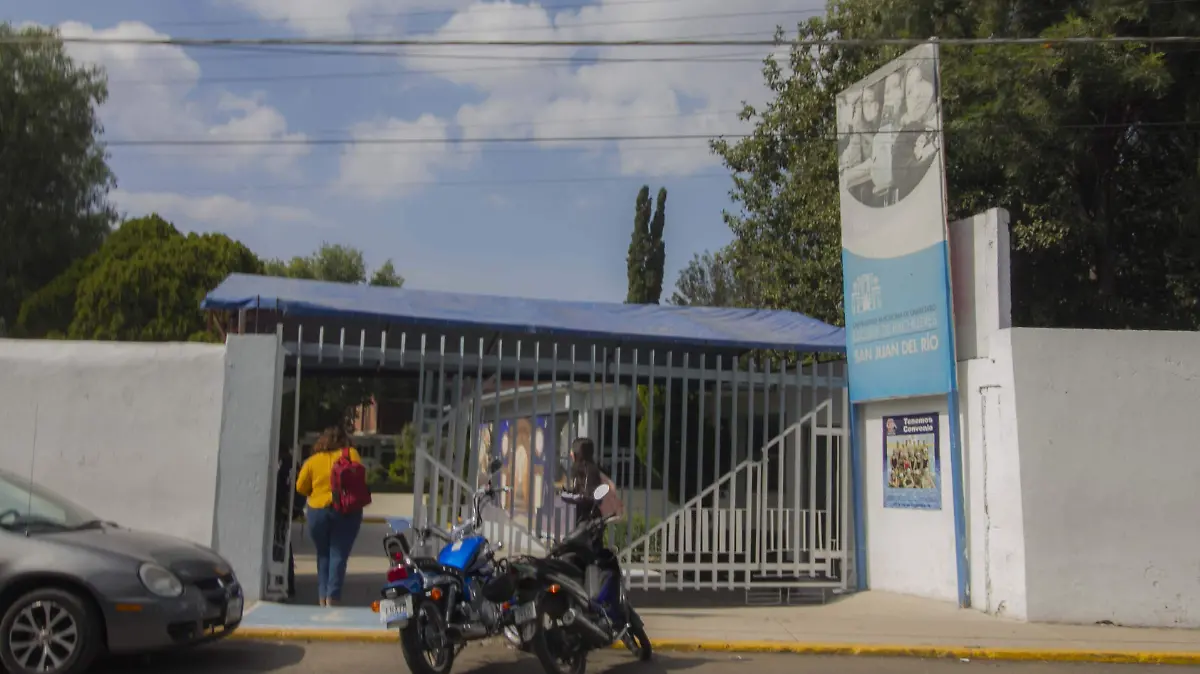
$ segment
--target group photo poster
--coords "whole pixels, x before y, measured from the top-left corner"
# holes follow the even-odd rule
[[[884,507],[926,510],[938,510],[942,509],[939,421],[939,413],[914,414],[883,417],[883,451]]]

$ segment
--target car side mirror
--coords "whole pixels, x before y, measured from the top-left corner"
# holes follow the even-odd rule
[[[593,495],[593,500],[597,501],[601,501],[609,494],[610,490],[609,486],[606,484],[601,484],[594,490]]]

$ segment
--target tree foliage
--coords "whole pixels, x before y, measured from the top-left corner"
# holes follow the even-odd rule
[[[45,38],[53,36],[41,28],[30,27],[17,30],[7,23],[0,23],[0,242],[0,322],[15,326],[22,303],[32,294],[56,278],[78,260],[96,251],[116,217],[106,198],[114,180],[106,161],[96,109],[108,98],[104,74],[96,68],[77,65],[67,56],[61,42],[52,38],[16,43],[12,37]]]
[[[336,425],[346,426],[355,407],[368,403],[374,398],[388,396],[395,387],[374,379],[352,378],[314,378],[303,381],[301,396],[301,430],[317,430]],[[368,275],[363,252],[353,247],[337,244],[324,243],[310,255],[295,257],[287,261],[277,259],[268,261],[264,266],[264,274],[293,278],[357,284],[367,283]],[[370,286],[402,287],[404,281],[389,259],[370,275]],[[292,411],[288,410],[284,428],[288,430]]]
[[[735,307],[751,306],[752,302],[723,252],[712,253],[707,251],[702,254],[694,254],[693,258],[685,268],[681,270],[670,303],[681,306]]]
[[[217,336],[208,330],[199,304],[205,295],[231,272],[258,273],[262,267],[257,257],[243,245],[222,234],[183,234],[156,214],[122,223],[106,240],[97,252],[71,265],[66,271],[26,300],[20,311],[19,328],[28,336],[135,341],[161,341],[214,340]]]
[[[635,204],[635,221],[627,258],[628,285],[627,290],[627,304],[658,304],[662,295],[665,261],[665,245],[663,239],[665,227],[665,208],[667,193],[665,187],[659,190],[653,212],[648,186],[643,186],[637,196]]]
[[[957,220],[999,205],[1011,213],[1014,324],[1032,326],[1116,328],[1195,328],[1200,294],[1200,201],[1200,140],[1194,128],[1200,116],[1200,53],[1186,45],[1109,44],[950,46],[941,48],[950,217]],[[893,47],[842,46],[816,49],[794,43],[786,65],[769,59],[762,72],[774,97],[760,109],[745,107],[743,117],[756,123],[752,136],[736,143],[717,141],[712,145],[734,175],[733,197],[742,211],[725,215],[735,235],[730,260],[752,282],[754,296],[766,306],[794,309],[829,321],[841,321],[840,233],[835,150],[835,95],[901,52]],[[840,0],[830,4],[828,15],[799,25],[798,38],[961,37],[1139,36],[1200,33],[1200,6],[1137,0],[1045,0],[1034,4],[1004,0]]]

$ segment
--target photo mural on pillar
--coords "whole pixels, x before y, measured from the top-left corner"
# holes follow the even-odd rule
[[[836,99],[843,253],[844,297],[850,396],[852,402],[941,394],[951,391],[954,354],[952,339],[952,310],[949,287],[943,140],[939,93],[937,44],[916,47],[843,92]]]
[[[557,433],[549,416],[499,421],[499,434],[492,423],[481,423],[479,433],[478,462],[479,485],[488,480],[487,467],[492,458],[499,458],[503,465],[496,477],[498,486],[512,487],[512,492],[501,497],[499,502],[503,510],[512,514],[517,524],[526,523],[532,513],[535,523],[551,521],[556,511],[566,507],[555,496],[556,490],[564,486],[567,474],[564,462],[558,455],[556,444]]]

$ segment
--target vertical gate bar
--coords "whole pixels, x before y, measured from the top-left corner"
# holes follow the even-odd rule
[[[809,573],[810,577],[816,577],[817,548],[817,455],[818,439],[817,435],[818,413],[811,418],[809,426],[809,491],[808,498],[809,514],[808,535],[810,556]],[[812,375],[809,380],[813,382],[813,409],[817,410],[818,398],[815,386],[815,377],[816,363],[814,358],[811,368]]]
[[[451,436],[453,440],[453,475],[458,479],[463,479],[463,463],[464,455],[470,455],[465,446],[466,442],[468,417],[466,417],[463,402],[464,384],[463,386],[464,374],[465,336],[460,336],[459,345],[457,356],[458,363],[453,405],[452,430]],[[453,492],[452,507],[456,513],[461,511],[464,493],[460,484],[456,479],[453,483]]]
[[[597,453],[596,460],[603,469],[603,446],[602,439],[604,430],[603,417],[597,418],[595,392],[598,367],[602,365],[607,371],[607,348],[603,353],[604,363],[597,364],[597,346],[593,343],[591,347],[591,372],[588,393],[587,423],[588,436],[593,442]],[[567,531],[570,531],[574,523],[575,511],[574,506],[568,506],[565,510],[569,518],[565,526]],[[604,403],[604,378],[602,375],[600,380],[601,386],[600,399],[602,407]],[[616,475],[610,475],[614,480]]]
[[[716,356],[716,375],[714,395],[715,399],[715,416],[714,442],[715,448],[713,485],[717,484],[722,476],[721,468],[722,448],[723,437],[721,433],[722,411],[724,393],[722,389],[722,381],[724,377],[723,358],[721,354]],[[719,564],[720,555],[723,551],[722,538],[720,534],[720,486],[713,488],[709,527],[713,535],[712,562],[712,589],[717,589],[718,577],[717,568]]]
[[[379,368],[386,368],[387,352],[388,329],[386,328],[381,332],[380,351],[380,355]]]
[[[435,464],[431,478],[431,493],[435,495],[436,501],[436,508],[434,512],[438,519],[439,524],[445,523],[447,519],[444,509],[444,503],[441,492],[441,470],[445,465],[443,436],[444,408],[444,393],[446,389],[445,372],[445,346],[446,338],[444,334],[439,336],[438,356],[438,372],[435,380],[436,394],[435,435],[433,440]],[[453,521],[451,525],[457,525],[458,521]]]
[[[848,393],[848,382],[843,378],[841,391],[842,399],[842,418],[839,439],[841,460],[839,467],[839,476],[842,486],[840,492],[840,508],[841,512],[839,536],[840,560],[841,567],[839,573],[841,588],[844,592],[849,589],[850,561],[850,551],[851,545],[849,535],[848,526],[851,516],[850,507],[850,499],[851,489],[849,468],[850,462],[850,448],[849,433],[850,405]]]
[[[339,343],[338,364],[344,364],[345,340],[345,328],[343,327],[339,329]]]
[[[663,458],[664,467],[661,473],[662,486],[661,501],[661,510],[664,520],[674,516],[673,510],[669,507],[672,445],[671,441],[672,425],[672,419],[674,376],[673,351],[667,351],[665,399]],[[667,552],[675,546],[674,542],[678,534],[678,525],[665,527],[661,538],[662,542],[659,550],[660,564],[674,558]],[[660,590],[666,590],[666,568],[660,570]]]
[[[402,330],[401,334],[400,355],[400,359],[399,363],[400,367],[405,367],[405,362],[407,343],[407,332]]]
[[[323,362],[324,340],[325,328],[323,325],[319,327],[318,336],[318,352],[317,361],[319,365]],[[302,330],[302,326],[298,326],[298,330]]]
[[[832,432],[834,403],[832,395],[832,376],[831,363],[826,363],[826,385],[825,389],[828,395],[828,403],[822,416],[824,420],[822,428],[823,433],[826,459],[825,481],[826,489],[825,504],[826,512],[824,520],[822,541],[824,546],[826,573],[827,579],[832,572],[832,538],[834,530],[833,487],[834,449]]]
[[[609,351],[606,346],[602,352],[602,370],[600,380],[600,415],[598,421],[598,436],[593,438],[594,443],[598,443],[595,449],[597,453],[596,460],[602,468],[605,464],[605,449],[607,442],[607,435],[608,405],[607,401],[609,366]],[[619,487],[619,475],[616,470],[615,461],[609,468],[611,478]]]
[[[360,367],[364,366],[365,362],[366,328],[360,330],[359,357],[359,365]]]
[[[691,534],[691,514],[681,507],[690,500],[687,490],[687,479],[686,468],[690,464],[699,462],[700,455],[692,459],[688,441],[688,420],[690,404],[689,395],[689,385],[690,353],[686,351],[683,355],[683,368],[681,386],[681,429],[679,467],[679,484],[678,488],[680,512],[677,529],[679,543],[676,561],[682,569],[685,553],[691,550],[687,542]],[[679,570],[676,574],[677,580],[677,589],[683,590],[683,573]],[[699,416],[702,420],[703,415],[702,410]],[[703,380],[699,383],[703,389]]]
[[[484,340],[481,336],[478,341],[478,359],[476,367],[476,374],[473,386],[474,391],[469,428],[470,438],[468,487],[477,488],[483,481],[480,472],[481,454],[483,450],[480,437],[483,420],[483,380]]]
[[[738,414],[739,407],[741,370],[739,357],[731,357],[731,388],[732,392],[730,416],[730,462],[728,510],[728,518],[722,534],[723,539],[728,535],[729,572],[727,576],[728,589],[734,589],[734,581],[735,555],[739,552],[736,535],[738,531],[737,490],[737,477],[734,473],[740,460],[740,439],[739,434],[741,426]]]
[[[777,383],[778,391],[778,410],[780,443],[777,452],[779,459],[779,468],[776,472],[777,476],[777,507],[775,513],[775,533],[776,539],[775,548],[779,556],[777,566],[781,570],[785,562],[784,556],[789,550],[790,539],[787,535],[787,528],[790,524],[790,519],[785,516],[785,498],[788,457],[792,456],[794,461],[794,453],[787,451],[787,439],[783,437],[787,427],[787,362],[781,357]]]
[[[568,393],[569,408],[568,415],[568,442],[565,448],[556,448],[555,476],[565,457],[569,457],[570,448],[580,435],[581,416],[587,413],[585,409],[580,406],[577,394],[578,386],[576,381],[577,373],[577,354],[576,345],[572,344],[570,348],[569,386]],[[571,524],[563,519],[568,509],[562,508],[559,501],[553,501],[554,522],[554,537],[557,542]],[[592,371],[592,379],[594,382],[594,365]],[[585,402],[590,405],[590,396]]]
[[[425,368],[425,357],[426,335],[422,333],[420,339],[420,348],[418,360],[418,398],[414,408],[414,442],[416,450],[414,476],[414,491],[413,522],[416,526],[423,521],[426,526],[430,523],[428,512],[425,508],[425,491],[426,457],[421,453],[426,449],[424,439],[424,404],[426,373]]]
[[[632,457],[627,461],[623,461],[620,449],[620,418],[621,366],[622,348],[616,347],[614,357],[614,373],[613,377],[614,397],[611,429],[614,473],[620,468],[625,481],[624,485],[614,477],[614,482],[622,493],[625,509],[631,516],[625,518],[624,524],[625,532],[622,549],[627,549],[632,540],[630,536],[632,532],[632,509],[634,498],[633,492],[634,488]],[[630,402],[631,413],[636,414],[637,397],[636,392],[636,367],[637,353],[635,349],[633,356],[631,383],[633,396]],[[631,429],[636,429],[636,418],[632,418]]]
[[[540,350],[541,340],[537,339],[534,343],[534,366],[532,400],[532,408],[530,416],[530,445],[527,449],[528,479],[525,486],[526,490],[527,528],[531,533],[541,534],[540,520],[535,527],[534,519],[537,501],[535,480],[534,459],[536,436],[540,414],[539,399],[540,373],[541,362],[540,357]],[[515,445],[512,451],[516,457]]]
[[[746,490],[744,495],[746,506],[744,510],[744,518],[746,523],[741,537],[747,562],[743,575],[743,579],[748,585],[750,577],[750,569],[756,564],[755,555],[760,553],[751,551],[752,537],[750,529],[751,523],[755,521],[752,508],[756,509],[758,504],[755,497],[754,483],[754,469],[747,469],[745,486]],[[746,374],[748,382],[747,393],[748,400],[747,409],[745,459],[750,460],[756,450],[756,445],[754,439],[756,413],[755,396],[757,365],[755,360],[752,356],[747,363],[748,369]]]
[[[762,383],[762,423],[761,438],[758,442],[763,449],[760,459],[760,469],[762,478],[759,483],[760,487],[760,493],[756,501],[759,505],[758,528],[758,546],[765,564],[766,556],[766,544],[765,529],[767,525],[767,513],[770,499],[769,482],[767,470],[770,464],[770,458],[766,444],[771,440],[770,429],[770,408],[772,363],[769,355],[764,355],[763,360]],[[779,455],[779,448],[775,448],[777,455]]]
[[[520,413],[521,380],[523,367],[522,359],[523,353],[523,340],[517,338],[511,392],[511,415],[508,421],[508,464],[506,471],[510,488],[507,510],[511,519],[515,522],[517,517],[516,500],[517,495],[516,464],[516,454]]]
[[[647,393],[647,407],[645,411],[647,431],[645,456],[644,457],[644,520],[647,532],[653,527],[650,507],[651,493],[654,482],[654,449],[655,383],[655,373],[656,349],[650,349],[649,360],[649,373]],[[648,582],[648,563],[650,542],[647,538],[643,552],[643,588]],[[635,424],[633,429],[636,446],[637,435]]]
[[[794,564],[793,575],[798,576],[800,573],[802,556],[806,553],[805,533],[803,528],[807,520],[803,515],[802,505],[804,453],[803,448],[803,426],[798,424],[793,434],[794,455],[793,460],[793,494],[792,513]],[[796,398],[794,406],[794,413],[797,424],[805,417],[803,374],[804,366],[802,353],[796,352],[795,384],[794,389]]]
[[[539,526],[545,528],[538,531],[544,537],[549,537],[554,528],[556,508],[553,499],[557,463],[558,447],[561,441],[561,434],[558,429],[558,374],[559,346],[556,340],[552,347],[552,357],[549,424],[545,433],[542,456],[542,482],[537,492],[542,503],[539,512],[549,517],[549,521],[544,517],[540,517]],[[550,451],[546,452],[547,444]],[[568,412],[567,419],[571,418]]]

